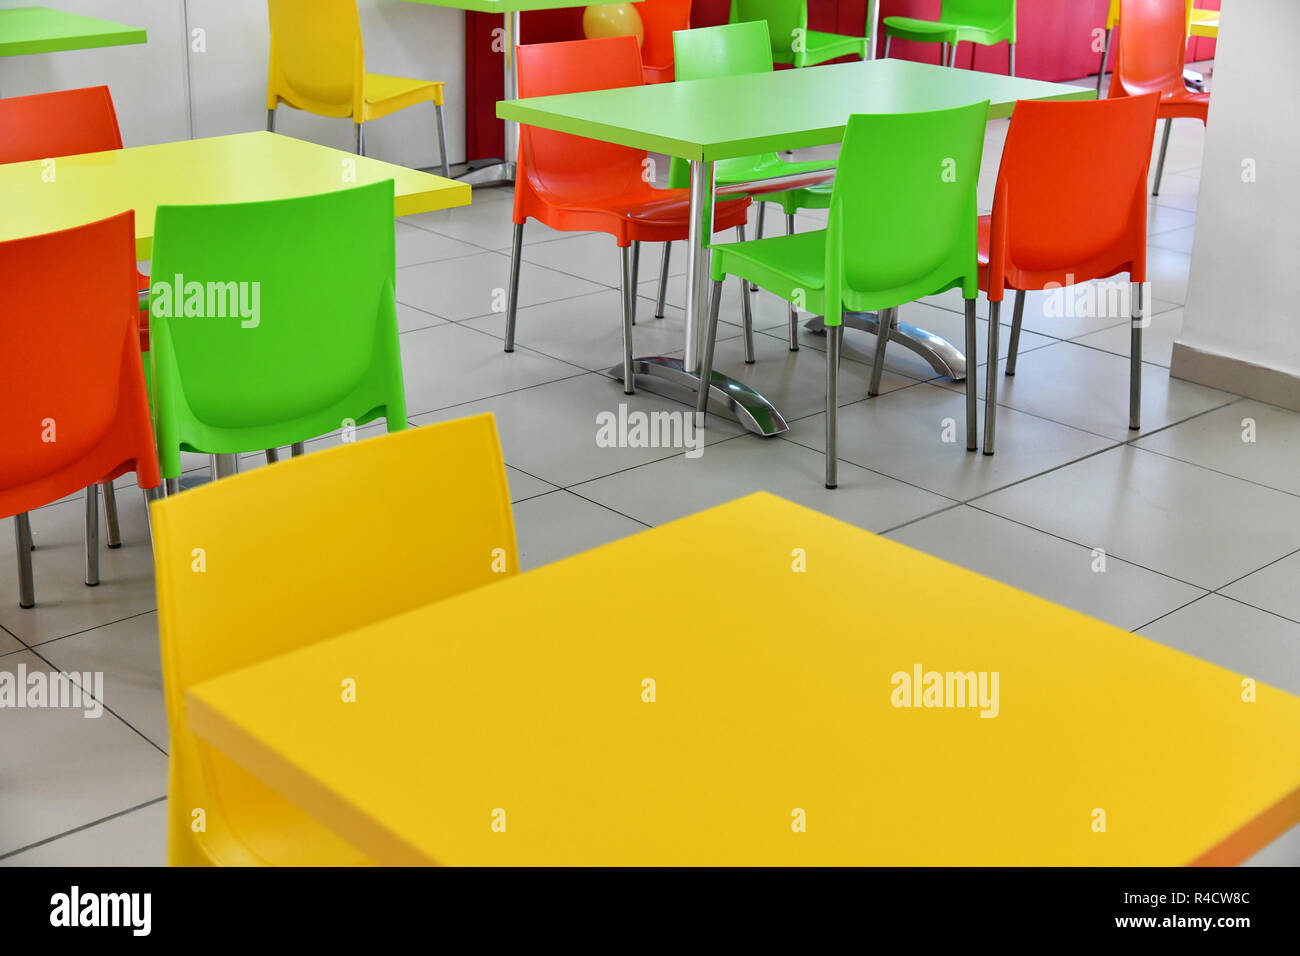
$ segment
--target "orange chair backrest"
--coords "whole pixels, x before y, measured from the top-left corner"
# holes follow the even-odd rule
[[[142,488],[158,485],[158,470],[138,342],[134,213],[128,212],[54,233],[0,242],[0,288],[5,289],[6,309],[0,328],[0,439],[0,517],[31,510],[122,472],[136,469]]]
[[[644,26],[644,40],[640,52],[644,65],[657,69],[665,69],[672,65],[674,58],[673,33],[678,30],[686,30],[689,26],[692,0],[643,0],[635,6]]]
[[[93,87],[0,99],[0,163],[14,163],[122,148],[123,144],[111,96],[107,86]]]
[[[1187,39],[1187,11],[1185,0],[1121,0],[1119,43],[1109,97],[1129,96],[1157,92],[1166,96],[1185,91],[1183,76]]]
[[[642,180],[644,151],[526,125],[520,131],[519,163],[534,190],[551,199],[571,197],[594,203],[637,189]],[[638,42],[634,36],[613,37],[517,46],[519,97],[532,97],[644,85]]]
[[[1157,95],[1098,101],[1060,102],[1021,101],[1016,104],[1003,152],[995,194],[990,255],[990,287],[1001,288],[1001,277],[1011,277],[1014,288],[1039,288],[1044,280],[1064,284],[1069,273],[1079,281],[1116,273],[1131,263],[1143,267],[1146,241],[1146,185],[1158,100]],[[1105,144],[1101,150],[1079,149],[1080,142]]]

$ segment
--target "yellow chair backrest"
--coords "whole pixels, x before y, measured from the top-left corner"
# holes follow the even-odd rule
[[[516,543],[505,471],[493,416],[482,415],[366,439],[237,475],[153,503],[152,512],[164,689],[171,736],[169,795],[169,857],[176,864],[332,863],[353,850],[230,760],[191,734],[186,717],[186,692],[194,684],[517,573]],[[341,695],[342,686],[322,690]]]
[[[1110,5],[1107,18],[1106,27],[1107,30],[1113,29],[1120,20],[1121,4],[1121,0],[1110,0]],[[1194,4],[1195,0],[1185,0],[1187,13],[1187,33],[1190,34],[1193,18]]]
[[[356,0],[268,0],[270,39],[268,91],[268,109],[275,109],[279,102],[323,116],[338,117],[361,115],[365,71],[362,35]]]

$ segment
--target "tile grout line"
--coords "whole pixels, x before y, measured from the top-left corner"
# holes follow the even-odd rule
[[[40,847],[62,838],[91,828],[156,804],[166,800],[168,796],[164,795],[125,809],[63,832],[4,853],[0,853],[0,861],[32,849]]]

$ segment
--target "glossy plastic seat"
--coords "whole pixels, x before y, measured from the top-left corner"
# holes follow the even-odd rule
[[[671,82],[675,80],[673,33],[689,28],[692,0],[642,0],[635,6],[644,27],[644,39],[641,49],[643,76],[645,84]]]
[[[79,154],[121,149],[123,142],[110,92],[107,85],[0,99],[0,163],[26,162]],[[141,302],[140,341],[142,351],[148,350],[148,324]],[[148,277],[137,271],[137,290],[147,292],[149,285]]]
[[[869,394],[878,394],[888,338],[902,304],[959,287],[965,299],[966,355],[975,355],[975,301],[979,291],[976,252],[976,194],[988,108],[988,101],[954,109],[922,113],[851,116],[845,132],[826,230],[713,246],[711,270],[713,285],[701,381],[710,381],[723,277],[736,274],[789,301],[801,298],[808,311],[823,314],[827,333],[826,488],[836,487],[838,376],[844,312],[878,311],[878,330]],[[967,374],[967,449],[976,448],[976,396],[974,376]],[[701,388],[696,411],[703,411],[709,391]]]
[[[529,217],[557,230],[605,232],[613,236],[621,254],[621,287],[623,298],[624,391],[633,394],[632,346],[639,244],[644,241],[665,242],[688,238],[689,194],[685,189],[655,189],[647,174],[649,158],[645,151],[526,125],[521,126],[513,212],[514,227],[504,349],[514,351],[523,228]],[[516,49],[520,97],[551,95],[643,85],[641,61],[635,36],[623,36],[520,46]],[[750,200],[740,198],[717,201],[714,206],[714,230],[744,226]]]
[[[1026,291],[1050,289],[1058,294],[1071,285],[1128,272],[1131,326],[1130,395],[1130,429],[1140,428],[1141,382],[1141,294],[1145,276],[1147,203],[1145,189],[1158,97],[1153,95],[1083,102],[1017,102],[1003,151],[991,216],[981,217],[979,238],[980,284],[990,301],[985,417],[984,454],[993,455],[997,405],[998,335],[1001,303],[1006,288],[1017,290],[1006,374],[1014,375]],[[1078,150],[1078,142],[1106,143],[1104,151]],[[1107,303],[1122,296],[1104,296]]]
[[[154,239],[151,368],[159,460],[170,491],[181,474],[181,450],[224,456],[290,445],[383,417],[390,433],[407,427],[395,305],[394,187],[392,180],[308,197],[251,203],[158,207]],[[178,275],[185,282],[180,305],[174,290]]]
[[[508,484],[493,418],[480,415],[354,442],[215,483],[155,502],[152,513],[164,690],[171,738],[168,795],[170,865],[341,865],[369,863],[363,854],[246,770],[197,737],[188,726],[186,693],[199,683],[516,574],[518,563]],[[358,686],[356,707],[382,688]],[[321,692],[342,696],[342,684]]]
[[[366,72],[360,21],[355,0],[268,0],[270,39],[267,130],[274,130],[276,110],[281,103],[325,117],[350,117],[355,125],[356,153],[364,154],[363,123],[420,103],[431,102],[435,105],[443,177],[449,176],[443,108],[445,83],[441,81],[427,81]]]
[[[678,78],[686,80],[772,71],[773,67],[767,21],[755,20],[678,32],[674,37]],[[785,215],[787,233],[794,232],[794,216],[798,209],[829,208],[835,161],[792,162],[782,159],[775,151],[752,156],[721,160],[714,164],[715,181],[718,187],[805,174],[809,185],[792,188],[776,188],[757,185],[749,195],[756,203],[779,203]],[[671,161],[668,182],[669,188],[686,188],[689,184],[689,163],[675,157]],[[666,246],[662,260],[657,314],[662,317],[667,285],[670,247]],[[789,304],[789,349],[798,351],[798,310]],[[753,362],[752,332],[746,326],[746,362]],[[762,238],[764,206],[760,206],[758,238]]]
[[[0,423],[0,517],[14,516],[21,607],[31,608],[35,601],[31,559],[32,537],[28,512],[86,488],[86,585],[98,585],[98,486],[134,470],[139,487],[150,490],[160,484],[138,340],[134,213],[128,212],[100,221],[52,233],[0,243],[0,284],[6,299],[0,330],[0,393],[5,397]]]
[[[814,65],[845,56],[867,57],[869,39],[808,29],[807,0],[731,0],[729,23],[756,21],[766,21],[770,36],[772,58],[775,63],[792,65],[797,68]],[[875,23],[871,11],[876,0],[868,0],[867,23]]]
[[[889,57],[891,40],[896,38],[918,42],[943,43],[945,54],[942,59],[950,68],[955,66],[958,45],[961,41],[990,46],[1006,41],[1009,46],[1009,75],[1015,76],[1016,0],[942,0],[939,18],[933,21],[908,17],[892,16],[884,18],[886,43],[884,56]]]
[[[1166,119],[1152,194],[1158,196],[1173,118],[1192,118],[1207,123],[1210,93],[1189,91],[1184,81],[1184,73],[1190,5],[1183,0],[1122,0],[1119,47],[1109,92],[1110,98],[1141,95],[1152,92],[1161,94],[1158,118]]]

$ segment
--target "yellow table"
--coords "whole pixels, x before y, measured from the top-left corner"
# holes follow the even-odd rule
[[[769,495],[761,493],[225,676],[191,689],[188,721],[197,733],[381,862],[468,864],[1168,864],[1240,861],[1300,818],[1300,699],[1259,684],[1254,704],[1243,702],[1239,676]],[[998,674],[997,715],[986,719],[976,707],[894,707],[895,677],[922,671],[986,672]],[[634,610],[653,602],[673,609],[649,627]],[[355,680],[356,702],[343,703],[340,687]]]
[[[1193,9],[1190,25],[1190,35],[1217,39],[1219,29],[1220,11],[1216,10],[1209,10]]]
[[[137,258],[148,259],[151,255],[155,207],[161,204],[199,204],[256,201],[309,195],[389,179],[395,182],[397,216],[470,204],[471,192],[469,186],[422,172],[268,132],[260,131],[20,163],[0,165],[0,241],[53,231],[113,215],[129,208],[136,210]]]

